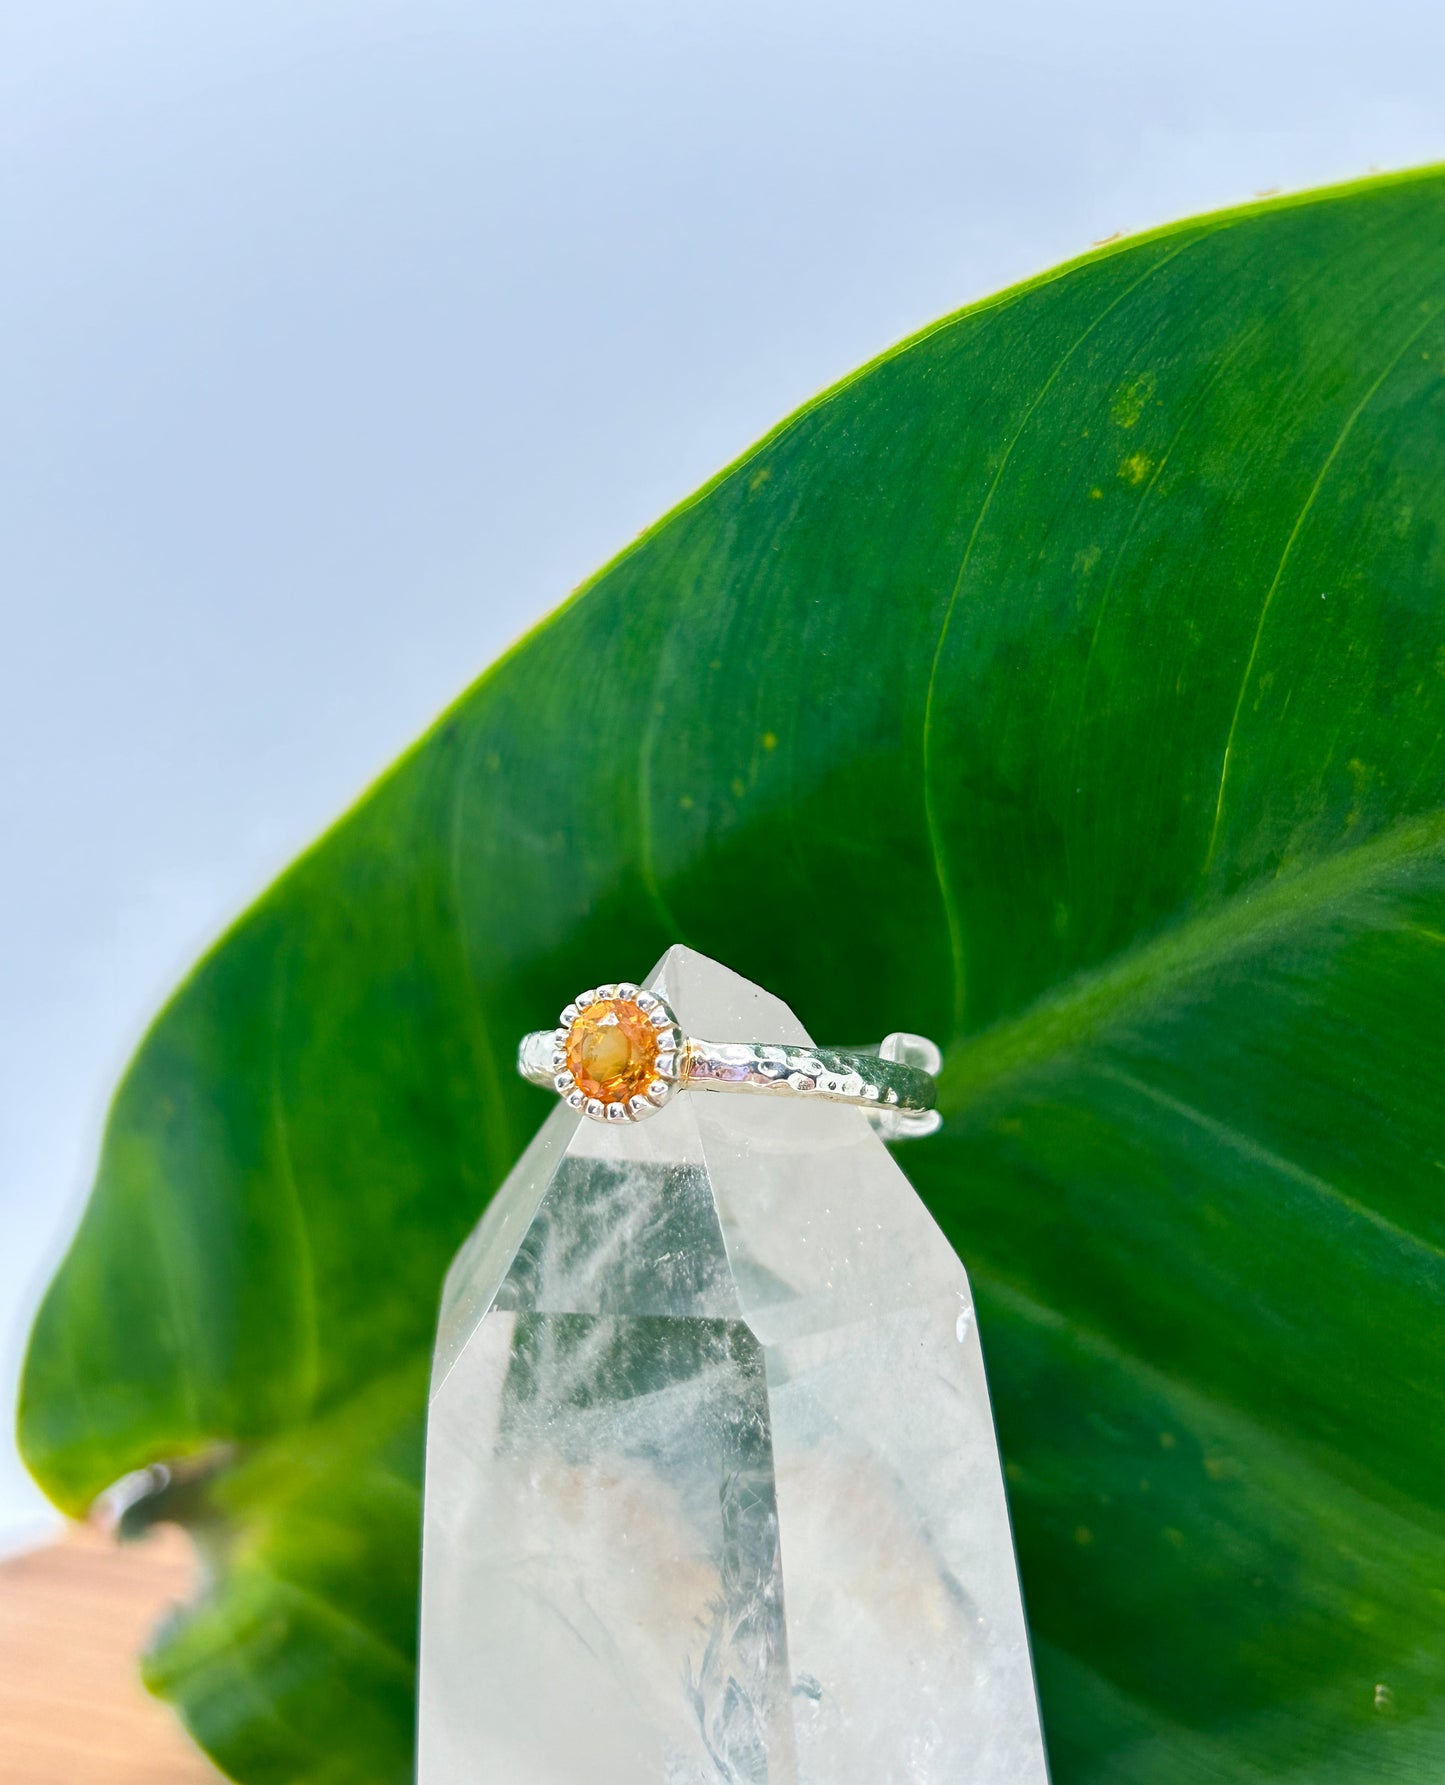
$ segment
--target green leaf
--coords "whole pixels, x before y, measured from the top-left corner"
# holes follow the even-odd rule
[[[823,1039],[858,1040],[901,1026],[947,1038],[943,1136],[902,1156],[975,1276],[1059,1785],[1431,1783],[1445,1774],[1445,387],[1445,176],[1435,171],[1203,219],[1116,247],[949,319],[821,397],[626,553],[492,672],[212,951],[161,1016],[117,1094],[92,1204],[37,1323],[23,1392],[23,1445],[47,1491],[77,1511],[117,1475],[158,1458],[192,1460],[150,1512],[185,1517],[214,1558],[206,1598],[159,1641],[148,1671],[226,1768],[254,1784],[402,1780],[409,1772],[420,1438],[426,1358],[443,1267],[548,1105],[511,1073],[514,1040],[585,982],[643,971],[678,938],[773,986]]]

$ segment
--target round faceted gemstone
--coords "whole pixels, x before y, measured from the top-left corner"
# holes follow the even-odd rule
[[[585,1096],[607,1103],[626,1102],[631,1096],[643,1093],[656,1074],[659,1035],[644,1013],[627,999],[598,1000],[579,1013],[570,1028],[565,1050],[568,1069]]]

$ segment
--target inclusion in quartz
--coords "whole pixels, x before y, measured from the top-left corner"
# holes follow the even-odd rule
[[[995,1437],[965,1271],[860,1110],[829,1104],[688,1092],[644,1125],[596,1125],[558,1104],[457,1258],[444,1292],[427,1432],[418,1785],[1046,1785],[1047,1771]],[[810,1044],[787,1006],[705,957],[674,947],[646,983],[674,1008],[684,1031],[725,1040]]]

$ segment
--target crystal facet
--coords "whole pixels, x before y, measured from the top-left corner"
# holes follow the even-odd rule
[[[599,1127],[559,1104],[492,1204],[448,1276],[438,1340],[428,1438],[420,1691],[419,1785],[1046,1785],[1047,1774],[999,1464],[966,1274],[860,1109],[692,1092],[644,1123]],[[810,1045],[784,1005],[702,956],[674,947],[648,981],[692,1034]]]

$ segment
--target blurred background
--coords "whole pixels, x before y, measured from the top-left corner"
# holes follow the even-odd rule
[[[196,954],[491,658],[633,535],[812,393],[919,325],[1111,236],[1250,197],[1445,158],[1445,10],[1424,0],[1011,1],[1006,7],[938,0],[365,0],[4,0],[0,7],[0,319],[4,388],[0,457],[0,1336],[0,1555],[43,1538],[53,1523],[9,1439],[25,1325],[81,1209],[110,1089],[151,1014]]]

